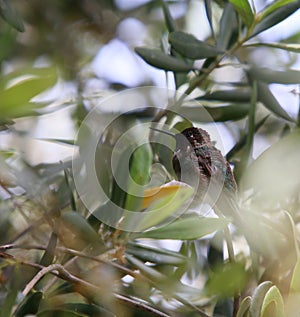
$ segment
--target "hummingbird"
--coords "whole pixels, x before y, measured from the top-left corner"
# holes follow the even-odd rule
[[[152,130],[172,136],[175,140],[176,144],[172,160],[173,168],[178,180],[188,184],[197,189],[194,200],[198,202],[208,202],[213,208],[218,207],[224,215],[234,216],[236,213],[229,210],[237,209],[236,203],[237,185],[230,165],[220,151],[213,144],[207,131],[203,129],[195,127],[190,127],[177,134],[151,127]],[[205,201],[205,196],[209,199]]]

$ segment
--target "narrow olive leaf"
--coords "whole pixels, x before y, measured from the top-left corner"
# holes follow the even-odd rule
[[[214,100],[218,101],[237,102],[249,102],[251,98],[251,91],[248,87],[243,89],[222,90],[212,92],[196,98],[196,100]]]
[[[284,20],[300,8],[300,1],[298,0],[288,3],[288,4],[281,7],[267,15],[262,15],[262,19],[261,20],[255,27],[252,33],[250,38],[255,36],[260,33],[274,26]]]
[[[188,199],[193,195],[194,189],[188,185],[186,186],[173,187],[175,188],[165,196],[154,201],[141,215],[138,223],[135,229],[138,231],[142,231],[150,228],[157,225],[166,220],[171,216],[173,220],[177,212],[182,213],[181,207],[183,209],[188,202]],[[125,221],[131,221],[130,217]]]
[[[221,298],[226,298],[232,296],[236,294],[244,288],[246,284],[248,279],[248,275],[242,263],[234,262],[229,262],[219,266],[212,271],[208,280],[205,287],[208,295],[217,296]]]
[[[20,16],[16,10],[11,6],[10,0],[0,0],[0,16],[9,24],[13,27],[20,32],[24,32],[25,30],[25,28],[22,20]]]
[[[248,1],[249,0],[229,0],[229,1],[234,7],[247,27],[248,28],[250,28],[253,23],[254,19],[254,15],[252,11],[251,7]]]
[[[99,253],[103,251],[104,247],[103,241],[101,241],[100,237],[92,227],[88,223],[86,219],[76,212],[72,211],[68,211],[63,213],[61,217],[61,221],[58,227],[58,236],[63,242],[66,246],[72,248],[76,250],[81,250],[87,247],[92,247],[93,253]]]
[[[251,77],[252,78],[265,83],[270,83],[291,84],[299,84],[300,82],[300,71],[295,70],[279,71],[275,71],[271,69],[267,68],[263,68],[251,67],[248,71],[248,73]]]
[[[248,296],[246,297],[241,301],[236,317],[247,317],[251,302],[251,298],[252,297]]]
[[[290,285],[290,292],[295,292],[299,293],[300,291],[300,258],[298,258],[296,264],[294,268]]]
[[[270,288],[273,286],[271,281],[266,281],[262,283],[254,290],[253,295],[251,300],[251,304],[249,309],[250,315],[252,317],[261,317],[261,310],[262,306],[265,296]]]
[[[281,7],[291,3],[295,2],[295,0],[278,0],[276,1],[275,1],[265,8],[264,9],[261,13],[260,15],[260,19],[264,19],[267,16]]]
[[[241,150],[246,143],[247,137],[245,134],[235,145],[227,154],[226,157],[229,162],[233,156],[240,150]],[[265,121],[269,118],[270,114],[268,114],[259,121],[255,126],[255,132],[256,132],[264,125]]]
[[[149,64],[157,68],[162,69],[168,71],[181,72],[185,72],[196,69],[191,65],[187,64],[187,63],[172,56],[164,54],[163,52],[157,49],[152,49],[140,47],[136,47],[138,48],[135,48],[136,53],[141,57]]]
[[[52,232],[46,249],[40,261],[40,265],[47,266],[53,263],[54,258],[55,254],[55,250],[57,243],[57,236],[56,234]]]
[[[238,26],[238,24],[235,10],[231,3],[228,2],[225,7],[222,14],[219,27],[219,34],[217,42],[217,48],[221,50],[225,50],[229,47],[231,38],[232,38],[233,34],[237,32]]]
[[[217,48],[197,39],[193,35],[178,31],[179,32],[174,32],[170,33],[169,37],[169,41],[173,48],[179,53],[185,57],[196,60],[197,59],[202,59],[217,56],[223,52]]]
[[[268,291],[265,296],[262,305],[261,313],[260,317],[266,317],[271,316],[270,311],[268,310],[271,305],[273,306],[272,309],[272,316],[280,317],[284,317],[285,316],[284,311],[284,304],[282,296],[277,286],[273,285]],[[273,312],[273,308],[274,306],[274,310]]]
[[[260,82],[257,83],[258,96],[258,100],[262,102],[266,108],[272,112],[274,114],[288,121],[295,122],[295,120],[290,117],[287,113],[281,106],[270,90],[267,84]]]
[[[150,178],[150,172],[152,161],[152,151],[151,147],[149,143],[146,143],[136,148],[131,157],[129,162],[130,168],[130,178],[128,186],[128,193],[126,199],[125,208],[128,210],[137,210],[141,207],[143,196],[144,188],[143,190],[143,185],[147,184]]]
[[[105,308],[91,304],[79,303],[65,303],[59,306],[59,311],[71,312],[75,312],[78,313],[78,316],[100,316],[111,317],[115,317],[115,314],[112,313],[105,309]],[[55,311],[53,314],[49,314],[48,316],[56,316]],[[67,313],[63,313],[63,317],[67,317]]]
[[[280,49],[287,51],[298,53],[300,53],[300,44],[292,43],[294,44],[286,43],[262,43],[257,42],[253,43],[250,43],[242,46],[245,47],[257,47],[259,46],[268,47]]]
[[[168,5],[163,1],[161,3],[164,15],[164,17],[168,31],[171,32],[177,31],[176,30],[176,24],[174,20],[171,15]]]
[[[209,0],[204,0],[205,8],[206,15],[209,23],[213,38],[215,37],[215,35],[213,27],[212,10],[212,2]]]
[[[22,317],[28,315],[33,315],[37,313],[39,309],[39,306],[43,296],[43,293],[41,292],[33,292],[35,293],[31,293],[27,296],[25,298],[21,303],[17,310],[15,314],[16,317]]]
[[[246,117],[248,113],[249,109],[249,104],[233,104],[235,105],[221,106],[215,106],[211,107],[207,106],[197,107],[181,107],[180,112],[181,115],[192,119],[197,122],[219,122],[234,121],[242,119]]]
[[[144,238],[163,239],[191,240],[198,239],[203,237],[216,231],[224,229],[228,225],[228,221],[224,219],[217,218],[195,217],[190,217],[183,219],[179,219],[165,226],[155,229],[140,233],[140,236]]]
[[[187,258],[180,254],[180,253],[160,248],[158,248],[142,245],[134,242],[130,242],[126,247],[126,253],[133,255],[143,261],[147,261],[152,262],[156,264],[165,264],[174,265],[176,266],[185,263],[187,260]]]
[[[257,82],[253,80],[252,85],[252,93],[248,117],[248,128],[245,147],[241,157],[241,159],[235,166],[235,176],[237,180],[238,181],[247,167],[252,158],[252,153],[253,143],[255,131],[255,119],[257,100]]]
[[[1,304],[1,316],[13,316],[12,313],[13,308],[15,305],[17,300],[17,296],[19,293],[19,287],[18,283],[12,283],[12,284],[9,290],[8,289],[6,295]]]
[[[133,256],[129,255],[130,254],[125,254],[125,256],[129,263],[139,269],[142,273],[153,281],[155,281],[160,282],[161,286],[163,284],[161,281],[165,279],[165,276],[161,273],[153,268],[147,265],[143,262]]]
[[[57,73],[55,68],[43,68],[43,72],[38,75],[33,74],[29,74],[28,77],[22,79],[18,81],[14,84],[5,89],[0,91],[0,117],[5,118],[9,118],[28,115],[32,113],[34,109],[38,107],[38,103],[30,103],[31,99],[54,85],[57,79]]]

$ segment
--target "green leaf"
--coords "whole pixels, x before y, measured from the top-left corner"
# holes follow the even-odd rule
[[[210,295],[216,296],[223,298],[234,295],[241,291],[245,286],[248,279],[248,275],[245,269],[243,264],[237,262],[233,263],[229,262],[221,265],[217,268],[212,271],[206,285],[206,292]]]
[[[47,266],[53,263],[54,258],[55,254],[55,250],[57,243],[57,236],[56,234],[52,232],[46,249],[40,261],[40,265]]]
[[[217,42],[217,48],[223,51],[224,50],[228,49],[231,43],[232,38],[238,31],[238,24],[237,20],[236,13],[233,6],[228,2],[225,7],[220,21],[219,30],[219,34]]]
[[[212,11],[212,4],[211,0],[204,0],[206,16],[208,20],[212,34],[213,37],[215,37],[213,26]]]
[[[295,120],[290,117],[287,113],[281,106],[270,90],[267,84],[260,82],[257,83],[258,93],[258,100],[262,102],[267,109],[268,109],[274,114],[286,120],[291,122],[295,122]]]
[[[263,68],[251,67],[248,72],[251,77],[259,81],[261,81],[265,83],[270,83],[291,84],[299,84],[300,82],[300,71],[289,69],[291,70],[283,71],[275,71],[271,69],[262,67]]]
[[[196,100],[214,100],[218,101],[237,102],[249,102],[251,98],[251,91],[248,87],[244,89],[238,89],[224,90],[214,91],[212,92],[196,98]]]
[[[244,190],[251,188],[255,193],[259,193],[263,200],[264,204],[268,203],[272,204],[271,206],[281,200],[285,201],[292,198],[294,194],[293,193],[298,190],[300,174],[298,167],[300,160],[300,151],[298,145],[300,141],[300,130],[296,129],[291,133],[274,144],[261,154],[246,170],[241,185]]]
[[[18,82],[12,85],[8,82],[5,84],[10,86],[9,87],[0,91],[0,118],[2,119],[11,118],[29,115],[37,108],[39,107],[39,103],[30,103],[30,100],[37,95],[54,85],[57,79],[57,75],[56,68],[43,68],[37,71],[33,71],[28,74],[24,74],[25,78],[15,79]],[[4,85],[3,81],[1,84]]]
[[[241,301],[236,317],[248,317],[248,313],[251,302],[251,298],[252,297],[248,296],[246,297]]]
[[[261,310],[263,303],[265,297],[269,289],[273,286],[271,281],[266,281],[262,283],[254,290],[249,311],[250,313],[250,317],[261,317]]]
[[[182,219],[178,219],[168,225],[141,233],[140,236],[145,238],[162,239],[192,240],[201,238],[216,231],[224,229],[228,225],[228,221],[224,219],[216,218],[209,218],[197,216],[198,217],[189,217]]]
[[[260,14],[260,19],[263,19],[270,14],[275,11],[282,7],[291,3],[295,2],[295,0],[277,0],[275,1],[265,8],[264,9]]]
[[[25,30],[23,22],[16,10],[11,6],[11,4],[10,0],[0,0],[0,16],[13,27],[20,32],[24,32]]]
[[[145,263],[128,254],[125,254],[126,258],[130,264],[134,266],[139,269],[142,273],[153,281],[157,281],[161,283],[162,286],[164,284],[160,282],[164,279],[164,275],[150,266],[145,264]]]
[[[178,266],[186,262],[187,261],[186,257],[183,256],[179,253],[160,248],[156,248],[139,244],[132,242],[126,245],[126,253],[133,255],[143,261],[148,262],[146,261],[152,262],[156,264],[162,264],[166,265],[166,264]]]
[[[80,251],[85,248],[89,246],[92,248],[93,253],[100,253],[104,250],[104,246],[103,242],[100,237],[92,227],[88,223],[86,219],[76,212],[72,211],[66,211],[61,216],[61,221],[57,229],[58,231],[58,236],[63,242],[67,247]]]
[[[79,314],[80,314],[80,316],[84,315],[85,316],[100,316],[111,317],[115,317],[115,315],[102,307],[97,306],[92,304],[78,303],[66,303],[62,305],[61,304],[59,309],[63,311],[75,312]],[[52,316],[57,316],[55,315],[54,315]]]
[[[300,291],[300,258],[298,258],[296,264],[294,268],[292,277],[290,285],[290,290],[291,292],[295,292],[299,293]]]
[[[295,44],[297,43],[292,44],[288,43],[262,43],[259,42],[255,43],[250,43],[242,46],[245,47],[255,47],[259,46],[275,48],[297,53],[300,53],[300,44]]]
[[[157,68],[162,69],[167,71],[182,72],[190,71],[196,69],[191,65],[187,64],[187,63],[172,56],[164,54],[163,52],[157,49],[152,49],[140,47],[136,48],[135,49],[136,53],[140,56],[149,64]]]
[[[168,31],[170,32],[174,32],[176,29],[176,25],[174,20],[171,15],[168,5],[167,6],[166,2],[162,1],[162,3],[161,3],[164,15],[164,17]]]
[[[253,37],[262,32],[276,25],[287,18],[288,17],[300,8],[300,1],[298,0],[297,1],[287,2],[289,3],[278,8],[277,7],[273,9],[269,9],[266,14],[263,13],[260,18],[260,22],[256,25],[251,35],[251,37]]]
[[[143,185],[147,184],[150,178],[150,170],[152,162],[152,152],[151,147],[149,143],[145,143],[137,148],[133,153],[130,162],[130,174],[131,178],[129,182],[128,189],[128,193],[126,199],[125,208],[128,210],[138,210],[141,206],[143,195],[144,190]]]
[[[284,304],[282,296],[277,286],[273,285],[267,292],[262,305],[261,313],[261,317],[275,317],[273,316],[279,317],[283,317],[285,316],[284,311]],[[271,312],[268,310],[271,305],[274,307],[274,312],[272,308]]]
[[[181,107],[180,114],[185,117],[189,118],[197,122],[220,122],[233,121],[242,119],[247,116],[249,109],[249,104],[234,104],[236,105],[220,106],[215,106],[209,107],[211,106],[187,107]]]
[[[164,221],[168,221],[168,218],[174,219],[176,217],[176,213],[182,213],[182,209],[184,210],[186,203],[187,205],[188,199],[192,196],[194,189],[187,185],[176,188],[164,197],[160,198],[155,201],[143,212],[139,218],[139,223],[137,224],[135,229],[138,231],[142,231],[162,223]],[[126,221],[130,223],[132,221],[130,217],[126,217]]]
[[[247,28],[250,28],[253,23],[254,19],[254,16],[250,5],[249,4],[248,0],[229,0],[229,1],[234,7],[241,17]]]
[[[27,296],[25,298],[20,305],[17,310],[15,316],[18,317],[22,317],[31,314],[35,314],[38,312],[39,306],[43,296],[43,293],[41,292],[33,292],[35,293],[31,293]]]
[[[207,58],[216,56],[222,53],[219,49],[195,38],[193,35],[177,31],[179,32],[174,32],[170,33],[169,37],[169,41],[174,49],[183,56],[187,58],[194,59],[194,60]]]
[[[245,134],[235,145],[227,154],[226,156],[227,160],[229,160],[230,161],[233,156],[239,151],[241,150],[246,143],[247,137]],[[268,119],[270,115],[267,115],[258,122],[255,126],[255,132],[257,132],[264,124],[267,119]]]

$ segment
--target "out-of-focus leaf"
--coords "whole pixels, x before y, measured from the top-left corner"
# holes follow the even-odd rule
[[[294,268],[292,277],[290,285],[290,291],[293,292],[300,292],[300,258],[298,258],[296,264]]]
[[[213,26],[212,13],[212,4],[211,6],[212,2],[209,0],[204,0],[205,8],[206,15],[209,23],[210,27],[213,37],[215,37]]]
[[[260,21],[255,27],[251,35],[251,37],[253,37],[262,32],[276,25],[288,17],[300,8],[300,1],[296,0],[296,1],[289,2],[289,3],[278,8],[275,8],[275,10],[268,10],[268,14],[262,14]]]
[[[146,185],[148,183],[150,176],[150,170],[152,162],[152,151],[149,143],[145,143],[137,148],[133,153],[130,162],[130,174],[131,178],[129,182],[128,191],[126,198],[125,208],[128,210],[136,210],[140,209],[142,203],[143,197],[143,185]]]
[[[214,100],[218,101],[239,102],[249,102],[251,98],[251,91],[248,87],[244,89],[238,89],[226,90],[222,91],[222,90],[212,92],[196,98],[196,100]]]
[[[251,67],[253,68],[249,69],[248,74],[253,78],[259,81],[261,81],[267,83],[271,83],[290,84],[299,84],[300,80],[300,71],[295,70],[279,71],[275,71],[271,69],[267,68],[263,68]]]
[[[249,109],[249,104],[233,104],[235,105],[221,106],[215,106],[211,107],[207,106],[197,107],[181,107],[180,112],[181,115],[192,119],[197,122],[218,122],[233,121],[242,119],[246,117],[248,113]]]
[[[14,306],[16,302],[17,296],[19,291],[17,283],[15,283],[7,293],[5,298],[1,305],[1,314],[4,316],[12,316],[12,313],[11,315]]]
[[[22,317],[31,314],[35,314],[38,312],[39,306],[43,296],[43,293],[41,292],[36,292],[29,294],[22,302],[18,308],[15,315],[17,317]]]
[[[227,152],[226,159],[230,161],[233,156],[240,150],[241,150],[244,145],[246,144],[247,137],[246,135],[242,137],[228,153]],[[263,126],[265,122],[269,117],[271,115],[267,115],[258,122],[255,126],[255,132],[256,132]]]
[[[275,48],[297,53],[300,53],[300,44],[295,44],[297,43],[292,44],[288,43],[262,43],[258,42],[256,43],[251,43],[244,45],[244,47],[248,47],[255,46],[253,47],[259,46]]]
[[[258,100],[262,102],[266,108],[272,112],[274,114],[282,118],[291,122],[295,122],[295,120],[291,118],[281,106],[270,90],[267,84],[261,82],[257,82],[258,94]]]
[[[176,29],[176,25],[174,20],[171,15],[170,11],[166,2],[162,1],[162,5],[164,16],[164,17],[168,31],[170,32],[174,32]]]
[[[256,112],[257,96],[257,82],[253,80],[252,87],[252,92],[249,111],[248,116],[248,128],[246,142],[242,156],[240,162],[238,162],[235,166],[235,176],[238,182],[240,178],[252,158],[252,152],[255,130],[255,116]]]
[[[13,27],[20,32],[24,32],[25,30],[23,22],[20,16],[16,10],[12,7],[10,0],[0,0],[0,16]]]
[[[140,47],[136,48],[135,49],[136,53],[140,56],[149,64],[157,68],[162,69],[168,71],[181,72],[185,72],[196,69],[191,65],[187,64],[187,63],[172,56],[164,54],[163,52],[157,49],[152,49]]]
[[[75,143],[75,141],[74,140],[62,139],[45,138],[44,138],[38,138],[38,140],[41,140],[49,142],[57,143],[61,143],[67,145],[74,145]]]
[[[143,262],[133,256],[126,254],[126,259],[133,265],[137,268],[145,275],[151,279],[153,281],[159,281],[161,282],[164,278],[163,274],[151,267],[152,266],[147,265]]]
[[[49,309],[42,311],[37,314],[37,317],[54,317],[52,316],[59,317],[82,317],[84,316],[80,313],[70,311],[66,309]]]
[[[33,71],[33,74],[24,74],[27,77],[22,79],[22,78],[15,83],[11,85],[0,91],[0,117],[4,119],[8,118],[12,118],[22,116],[30,115],[35,109],[39,107],[39,103],[30,103],[30,100],[37,95],[49,88],[55,84],[57,78],[57,74],[55,68],[43,68],[38,72]]]
[[[206,292],[211,295],[216,295],[222,298],[235,295],[242,289],[244,288],[246,284],[248,279],[248,275],[244,268],[243,264],[237,262],[235,263],[230,263],[230,262],[219,266],[220,267],[215,270],[211,272],[211,275],[208,280],[206,286]]]
[[[155,229],[144,232],[139,234],[141,237],[159,239],[169,239],[188,240],[192,240],[201,238],[206,235],[210,234],[216,231],[224,229],[229,223],[225,219],[201,217],[188,217],[183,219],[179,219],[165,226]]]
[[[75,312],[81,315],[88,316],[97,316],[114,317],[115,315],[107,310],[101,307],[92,304],[78,303],[66,303],[60,306],[60,310],[64,311]]]
[[[273,286],[271,281],[266,281],[262,283],[254,290],[253,295],[251,299],[251,304],[249,309],[250,315],[252,317],[261,317],[261,310],[264,299],[269,289]]]
[[[261,311],[261,317],[272,317],[274,316],[279,317],[283,317],[285,316],[284,311],[284,304],[282,296],[277,286],[273,285],[267,292],[264,298]],[[273,306],[271,311],[267,310],[272,306]]]
[[[261,13],[261,14],[260,18],[262,19],[264,18],[281,7],[289,4],[295,2],[295,0],[278,0],[271,3],[270,4],[270,5],[265,8],[264,9]]]
[[[241,301],[236,317],[247,317],[248,315],[248,313],[251,301],[251,297],[249,296],[246,297]]]
[[[248,0],[229,0],[229,1],[234,7],[241,17],[243,21],[248,28],[252,25],[254,20],[254,16],[250,5],[249,4]]]
[[[46,249],[40,261],[40,264],[44,266],[47,266],[53,263],[53,261],[55,253],[55,249],[57,244],[57,235],[54,233],[52,233]]]
[[[76,250],[81,250],[85,248],[91,246],[93,253],[101,253],[104,248],[103,242],[100,237],[88,223],[79,213],[71,211],[63,213],[61,217],[61,222],[58,229],[58,236],[64,243],[68,247],[72,248]]]
[[[287,200],[299,187],[300,172],[298,168],[298,165],[300,161],[300,153],[298,145],[300,140],[300,130],[297,129],[271,146],[250,165],[243,176],[241,186],[245,189],[253,188],[255,193],[262,195],[264,202],[268,201],[271,203],[275,203],[282,199]]]
[[[217,48],[223,51],[229,48],[232,37],[236,32],[237,34],[238,25],[236,15],[234,8],[231,3],[228,2],[225,7],[220,21],[219,32],[219,34],[217,42]]]
[[[126,253],[133,255],[143,261],[147,261],[152,262],[156,264],[161,264],[180,265],[186,262],[187,260],[188,259],[177,252],[170,251],[165,249],[157,248],[152,247],[139,244],[133,242],[126,245]]]
[[[164,196],[158,199],[153,201],[149,207],[140,215],[139,220],[135,227],[137,231],[142,231],[157,225],[171,217],[173,220],[177,213],[182,213],[181,208],[184,208],[184,204],[188,203],[188,199],[192,196],[194,189],[187,185],[185,186],[172,186],[172,190]],[[133,220],[129,217],[125,220],[130,223]]]
[[[222,53],[219,49],[195,38],[193,35],[178,31],[179,32],[172,32],[169,36],[169,40],[173,48],[179,53],[185,57],[196,60],[197,59],[202,59],[216,56]]]

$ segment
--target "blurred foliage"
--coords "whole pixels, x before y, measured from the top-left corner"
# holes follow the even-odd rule
[[[11,141],[0,145],[0,316],[135,316],[272,317],[295,316],[299,314],[300,282],[299,246],[300,196],[299,175],[300,110],[294,117],[272,91],[271,85],[299,85],[300,71],[293,69],[300,51],[299,33],[277,43],[265,43],[259,35],[289,17],[300,8],[300,1],[290,0],[271,1],[258,13],[253,1],[243,0],[216,1],[198,0],[205,12],[210,31],[208,37],[201,40],[186,31],[189,17],[188,13],[195,1],[181,1],[186,13],[178,17],[171,12],[179,2],[156,0],[124,10],[114,1],[97,0],[27,1],[0,0],[0,136]],[[75,185],[72,160],[68,158],[51,163],[32,164],[27,154],[35,150],[26,143],[32,136],[32,127],[45,116],[67,109],[75,128],[103,98],[126,88],[119,82],[105,82],[105,89],[91,92],[86,84],[89,79],[98,79],[91,69],[91,63],[99,49],[115,37],[118,24],[129,16],[139,19],[151,30],[144,46],[135,48],[136,53],[147,63],[165,72],[167,78],[173,81],[176,88],[198,101],[196,105],[183,95],[165,108],[125,113],[126,109],[101,109],[101,115],[120,114],[119,118],[103,131],[95,154],[87,150],[93,131],[83,130],[84,148],[75,145],[73,139],[47,138],[47,142],[68,146],[82,155],[95,157],[95,169],[98,179],[111,201],[101,201],[93,213],[89,213]],[[154,181],[163,175],[166,182],[175,178],[170,163],[171,151],[154,145],[151,138],[141,145],[137,134],[127,132],[134,125],[145,122],[167,123],[182,130],[192,124],[207,123],[213,121],[223,124],[232,132],[234,144],[227,154],[239,185],[240,213],[247,227],[240,228],[231,218],[203,216],[191,211],[179,217],[177,213],[191,196],[191,187],[168,183],[155,198],[138,197],[139,185],[149,184],[148,194],[159,189]],[[280,51],[286,54],[280,66],[268,67],[253,57],[256,52],[273,56]],[[55,95],[54,91],[61,83],[71,83],[74,91],[72,97]],[[263,139],[270,147],[255,158],[253,153],[259,139]],[[126,147],[116,154],[113,149],[124,134]],[[238,71],[235,80],[227,80],[226,74],[232,68]],[[122,219],[122,212],[125,208],[132,211],[132,218]],[[135,232],[120,230],[127,222],[136,228]],[[114,229],[98,219],[98,215],[115,223]],[[166,246],[165,240],[177,243],[177,252]],[[114,171],[121,177],[122,184],[117,182]],[[93,191],[92,185],[86,183],[86,191]],[[299,99],[299,92],[292,91],[293,96]],[[140,215],[139,221],[134,224],[136,214]],[[127,170],[123,162],[128,155]],[[114,153],[116,166],[111,166]]]

